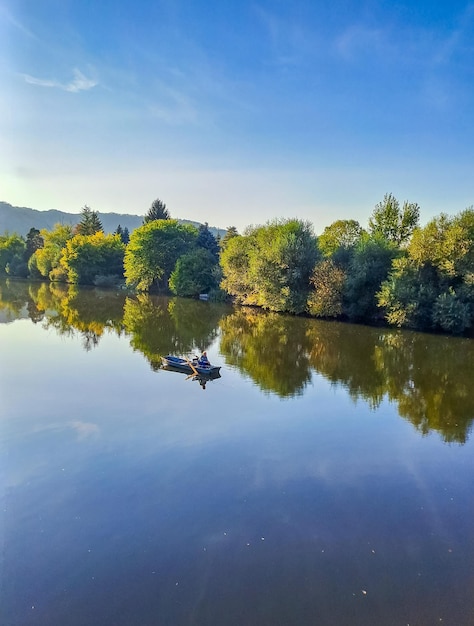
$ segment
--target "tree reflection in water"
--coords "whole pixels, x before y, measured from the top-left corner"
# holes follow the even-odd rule
[[[64,335],[81,335],[86,351],[97,346],[105,332],[128,337],[132,348],[141,352],[154,370],[161,369],[161,356],[171,353],[187,354],[204,350],[217,340],[226,363],[235,367],[265,392],[288,398],[303,394],[315,371],[333,384],[343,386],[353,400],[364,399],[375,410],[385,398],[396,404],[400,415],[411,422],[423,435],[435,430],[448,442],[465,443],[474,420],[474,395],[472,391],[474,364],[474,343],[472,339],[450,337],[293,317],[250,308],[237,308],[176,298],[127,295],[120,291],[79,288],[62,284],[5,280],[0,282],[0,322],[7,323],[24,317]],[[197,380],[204,390],[208,382]]]
[[[124,327],[131,337],[130,342],[133,348],[143,353],[149,361],[153,369],[161,369],[161,357],[168,354],[187,355],[191,352],[200,352],[207,349],[217,338],[219,320],[227,308],[220,305],[210,306],[206,303],[194,300],[143,295],[139,295],[135,299],[130,297],[126,299],[124,310]]]
[[[474,342],[470,339],[449,337],[309,319],[295,318],[253,310],[241,310],[221,320],[221,350],[228,363],[237,367],[259,385],[262,390],[276,393],[282,397],[289,397],[301,394],[310,380],[312,369],[334,384],[344,386],[353,400],[364,399],[375,410],[385,397],[395,403],[401,416],[407,419],[423,434],[437,430],[446,442],[465,443],[474,418],[474,395],[471,390],[474,367]]]
[[[82,338],[82,344],[85,350],[88,351],[98,346],[101,338],[106,331],[119,335],[123,332],[123,310],[125,295],[120,292],[90,288],[80,288],[75,285],[67,285],[59,283],[41,283],[30,286],[28,293],[34,303],[36,311],[41,311],[44,317],[44,324],[46,328],[54,328],[60,335],[73,335],[77,332]]]
[[[301,394],[311,379],[311,372],[309,360],[309,343],[307,333],[307,320],[275,313],[267,313],[258,309],[242,308],[222,319],[220,324],[222,333],[220,348],[226,359],[227,363],[236,366],[240,371],[248,376],[265,392],[273,392],[282,397],[290,397]]]

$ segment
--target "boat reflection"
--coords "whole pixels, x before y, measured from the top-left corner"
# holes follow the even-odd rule
[[[167,364],[163,364],[161,369],[167,371],[174,372],[180,374],[185,374],[186,376],[185,380],[197,381],[203,390],[205,390],[208,383],[222,377],[219,371],[213,371],[209,373],[205,374],[197,372],[197,374],[193,373],[189,374],[181,368],[175,367],[171,365]]]

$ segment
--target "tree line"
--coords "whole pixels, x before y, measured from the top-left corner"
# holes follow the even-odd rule
[[[474,211],[471,207],[454,216],[440,214],[423,227],[419,223],[419,205],[408,202],[401,203],[391,194],[387,194],[375,207],[365,229],[355,220],[336,220],[317,237],[310,223],[297,219],[274,220],[262,226],[249,226],[242,235],[230,226],[222,240],[216,240],[205,223],[198,228],[173,220],[162,200],[156,199],[145,216],[143,225],[130,233],[118,226],[114,234],[105,236],[97,213],[86,206],[82,209],[80,222],[74,227],[57,225],[50,231],[31,228],[25,239],[16,234],[0,236],[0,273],[80,284],[111,285],[121,281],[129,288],[144,292],[156,290],[192,297],[207,292],[215,299],[230,298],[239,304],[255,306],[272,311],[370,323],[385,323],[400,327],[460,334],[468,332],[474,322]]]

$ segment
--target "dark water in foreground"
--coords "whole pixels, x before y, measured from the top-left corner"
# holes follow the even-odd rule
[[[0,624],[5,625],[211,625],[424,626],[434,624],[463,626],[474,625],[474,453],[471,433],[474,416],[474,341],[264,314],[186,300],[133,298],[111,292],[0,282],[0,542]],[[160,369],[160,354],[191,354],[207,348],[211,361],[222,365],[221,377],[202,386],[184,375]]]

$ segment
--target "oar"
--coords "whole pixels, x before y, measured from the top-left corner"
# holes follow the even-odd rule
[[[191,368],[194,373],[194,375],[198,376],[199,374],[198,372],[190,360],[185,356],[186,357],[184,357],[188,364]]]

